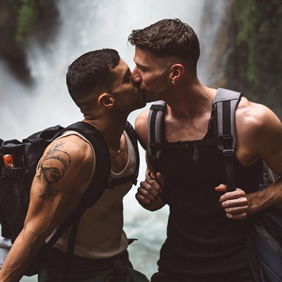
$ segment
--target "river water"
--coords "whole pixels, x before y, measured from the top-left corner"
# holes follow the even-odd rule
[[[103,48],[113,48],[118,50],[122,58],[133,68],[134,66],[133,59],[134,49],[126,40],[133,29],[142,28],[158,20],[165,18],[179,18],[192,26],[198,35],[201,43],[202,58],[207,58],[212,49],[217,30],[224,14],[224,0],[213,0],[214,6],[208,10],[204,8],[206,2],[212,0],[141,0],[105,0],[101,1],[93,0],[58,0],[59,19],[56,31],[44,44],[36,37],[30,39],[27,45],[27,61],[30,69],[33,82],[31,85],[26,85],[14,78],[5,64],[0,61],[0,96],[1,100],[0,109],[0,139],[21,139],[43,128],[58,124],[65,126],[82,118],[81,114],[68,95],[65,83],[65,75],[68,65],[75,59],[83,53],[91,50]],[[141,208],[135,199],[136,186],[124,199],[124,228],[129,238],[138,238],[138,241],[129,247],[130,257],[135,267],[149,277],[158,269],[156,264],[160,247],[165,237],[168,211],[166,207],[159,211],[151,213]],[[198,73],[203,83],[209,83],[209,75],[206,71],[208,62],[200,59]],[[143,179],[145,170],[144,151],[140,148],[141,160],[139,181]],[[209,17],[211,24],[206,26],[211,30],[201,30],[201,23]],[[129,117],[129,121],[133,123],[136,116],[141,110],[132,113]],[[36,281],[36,277],[25,278],[20,281]]]

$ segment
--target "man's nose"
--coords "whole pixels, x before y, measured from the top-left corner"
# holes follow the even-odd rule
[[[137,67],[135,67],[132,72],[132,79],[134,83],[134,84],[139,85],[141,84],[142,80],[142,78],[137,69]]]

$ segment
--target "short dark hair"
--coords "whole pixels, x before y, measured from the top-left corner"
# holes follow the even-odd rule
[[[192,65],[196,66],[200,54],[200,50],[198,38],[194,30],[187,24],[178,19],[163,19],[143,29],[133,30],[128,39],[131,44],[136,46],[142,49],[146,49],[155,55],[159,57],[164,57],[169,56],[181,59],[191,64]]]
[[[117,51],[112,49],[102,49],[88,52],[82,55],[78,58],[69,66],[68,71],[66,77],[67,86],[70,94],[75,103],[79,106],[79,101],[96,91],[107,91],[111,90],[114,79],[113,73],[111,70],[117,66],[120,60],[120,57]]]

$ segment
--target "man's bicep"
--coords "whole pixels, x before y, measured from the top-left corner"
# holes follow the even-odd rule
[[[154,172],[154,170],[152,164],[150,162],[149,154],[147,150],[146,155],[146,160],[147,168],[147,172],[151,171]]]
[[[240,162],[244,165],[251,165],[259,159],[264,159],[266,162],[276,173],[281,174],[282,165],[281,161],[282,131],[282,126],[278,117],[268,108],[261,104],[251,103],[248,102],[244,107],[242,107],[236,111],[236,122],[237,139],[238,143],[237,148],[237,156]]]
[[[78,137],[72,137],[70,138],[62,138],[52,143],[45,151],[39,165],[31,187],[30,200],[30,204],[26,220],[25,225],[30,226],[35,232],[44,233],[50,233],[55,226],[59,223],[62,214],[68,209],[69,203],[74,194],[76,188],[85,182],[90,173],[93,166],[93,154],[89,145]]]
[[[44,233],[47,237],[51,231],[51,226],[55,226],[57,222],[56,217],[55,218],[57,208],[59,205],[59,200],[53,196],[53,200],[47,200],[42,192],[44,189],[44,187],[39,187],[37,183],[34,183],[38,181],[35,177],[33,184],[31,188],[30,197],[30,202],[24,226],[25,230],[34,233],[38,237],[43,236]]]
[[[138,115],[135,121],[135,129],[140,143],[144,149],[145,150],[147,150],[148,142],[148,115],[149,111],[147,110]]]
[[[46,207],[51,207],[53,203],[57,204],[58,199],[62,197],[62,194],[66,192],[64,186],[69,182],[65,179],[68,174],[69,170],[71,170],[73,165],[73,159],[72,152],[70,152],[68,143],[64,138],[52,142],[46,149],[39,163],[38,168],[35,175],[32,183],[30,199],[30,205],[33,206],[33,202],[38,209]]]
[[[67,191],[64,186],[63,182],[66,172],[63,172],[59,159],[62,157],[62,154],[57,154],[58,160],[54,161],[47,158],[43,158],[40,163],[36,174],[33,180],[30,192],[30,202],[25,222],[25,228],[35,233],[39,236],[43,234],[49,235],[49,234],[59,221],[60,210],[63,208],[64,202],[66,199]]]
[[[271,168],[274,171],[279,175],[281,176],[282,174],[282,125],[280,121],[274,115],[270,121],[264,126],[267,128],[261,138],[265,139],[264,147],[262,151],[262,156],[267,163]]]
[[[280,150],[274,151],[265,158],[265,160],[268,165],[274,172],[280,176],[282,176],[282,150],[280,147]]]

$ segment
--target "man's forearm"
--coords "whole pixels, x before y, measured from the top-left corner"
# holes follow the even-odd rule
[[[26,238],[24,233],[22,231],[12,246],[0,272],[0,282],[13,282],[20,281],[20,280],[29,264],[29,259],[30,261],[32,247],[31,246],[33,245],[31,240],[26,240],[29,238]]]
[[[264,209],[277,205],[282,203],[282,181],[281,176],[277,181],[267,188],[263,190],[248,194],[249,208],[249,214],[252,214]]]

